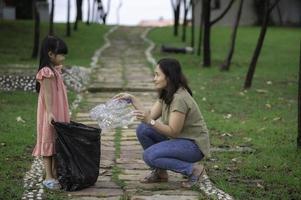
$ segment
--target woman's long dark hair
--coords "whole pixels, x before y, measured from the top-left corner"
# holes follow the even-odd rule
[[[61,54],[66,54],[68,53],[68,49],[66,43],[61,39],[55,36],[46,36],[43,40],[41,45],[40,52],[40,61],[38,69],[38,73],[43,67],[49,67],[54,73],[55,74],[53,67],[53,64],[51,63],[49,55],[48,54],[50,50],[54,55]],[[40,88],[40,84],[37,80],[36,82],[36,90],[39,94]]]
[[[159,92],[159,98],[162,99],[168,106],[172,102],[174,94],[175,94],[177,90],[181,87],[185,88],[189,93],[192,97],[192,92],[188,85],[187,80],[182,72],[181,66],[179,62],[175,59],[169,58],[166,58],[159,60],[157,64],[166,77],[167,81],[167,86]]]

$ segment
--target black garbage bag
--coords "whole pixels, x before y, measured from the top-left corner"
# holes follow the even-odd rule
[[[99,174],[100,152],[100,137],[101,129],[96,128],[87,126],[86,125],[71,121],[70,123],[52,122],[57,132],[57,136],[55,148],[56,148],[56,166],[58,179],[61,185],[63,190],[72,191],[79,190],[92,185],[96,182]]]

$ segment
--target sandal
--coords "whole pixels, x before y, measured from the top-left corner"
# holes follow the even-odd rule
[[[162,175],[158,174],[160,173],[158,169],[154,169],[156,170],[152,170],[150,174],[143,179],[139,181],[142,183],[153,183],[168,182],[168,176],[166,171],[162,173],[165,173]]]
[[[58,181],[54,179],[48,179],[46,180],[45,180],[42,182],[44,186],[48,189],[52,190],[56,190],[60,189],[60,185]]]
[[[204,174],[206,174],[206,171],[204,165],[200,173],[201,174],[195,175],[191,175],[188,179],[188,181],[184,182],[182,182],[182,187],[185,188],[191,188],[197,185],[198,185],[199,182]]]

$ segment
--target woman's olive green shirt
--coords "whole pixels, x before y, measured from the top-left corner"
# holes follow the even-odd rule
[[[166,105],[161,99],[162,107],[162,114],[161,119],[164,124],[169,125],[169,119],[170,113],[176,111],[185,114],[185,119],[183,127],[180,134],[177,138],[185,138],[194,140],[199,147],[202,152],[206,157],[210,156],[210,150],[209,133],[205,122],[199,108],[197,104],[188,91],[180,87],[175,94],[170,106]]]

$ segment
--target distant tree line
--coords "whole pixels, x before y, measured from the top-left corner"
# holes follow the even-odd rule
[[[17,8],[22,10],[22,8],[27,11],[30,10],[31,15],[27,14],[22,17],[27,18],[32,18],[34,21],[34,36],[32,54],[32,58],[37,58],[39,49],[40,33],[40,15],[38,5],[39,2],[48,2],[45,0],[19,0],[16,4]],[[101,23],[106,24],[106,19],[109,13],[111,0],[106,0],[106,7],[104,4],[105,1],[101,0],[87,0],[87,19],[86,24],[90,26],[90,23]],[[73,31],[77,31],[79,28],[79,22],[82,22],[83,18],[82,10],[83,0],[73,0],[76,6],[76,16],[73,25]],[[55,32],[54,24],[53,20],[54,18],[55,4],[54,0],[51,0],[49,5],[50,9],[49,18],[49,27],[48,34],[52,36]],[[67,8],[66,12],[67,16],[66,29],[66,36],[71,37],[71,27],[70,16],[71,0],[67,0]],[[31,4],[31,8],[27,7]],[[92,12],[90,11],[92,6]]]
[[[222,71],[229,71],[235,50],[235,43],[237,35],[237,31],[241,17],[244,0],[229,0],[223,11],[215,18],[211,20],[211,10],[220,6],[221,1],[209,0],[171,0],[171,3],[174,15],[174,23],[173,32],[174,36],[179,36],[179,31],[181,11],[183,9],[182,37],[182,41],[186,42],[186,33],[188,21],[187,15],[190,10],[191,14],[191,39],[190,43],[192,48],[197,49],[196,53],[200,56],[202,53],[202,66],[207,67],[211,67],[211,27],[214,25],[226,15],[234,3],[238,3],[238,7],[235,18],[233,22],[229,48],[227,55],[220,67]],[[251,87],[253,76],[255,72],[256,66],[264,41],[267,29],[270,22],[270,16],[272,11],[278,4],[280,0],[254,0],[255,9],[258,16],[258,23],[260,24],[261,28],[257,43],[250,62],[244,85],[244,89],[247,89]],[[195,29],[194,25],[195,19],[194,9],[196,4],[201,4],[201,10],[199,18],[200,19],[198,39],[198,43],[195,48]]]

